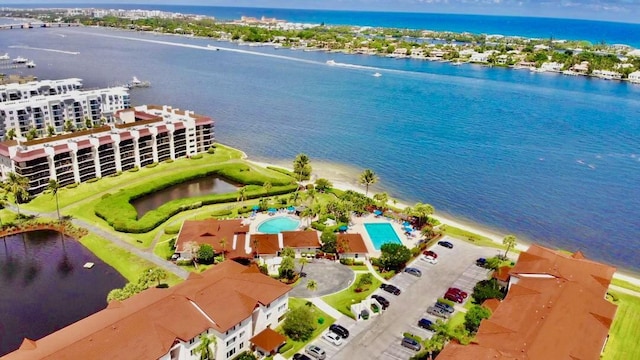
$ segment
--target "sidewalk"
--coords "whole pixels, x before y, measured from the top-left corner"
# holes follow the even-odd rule
[[[367,267],[368,268],[370,273],[384,284],[388,284],[389,282],[389,281],[381,277],[376,271],[368,260],[364,262]]]
[[[336,323],[340,318],[346,316],[341,313],[329,305],[320,298],[319,297],[315,297],[313,298],[308,298],[306,299],[310,301],[321,310],[323,311],[332,317],[336,319]]]

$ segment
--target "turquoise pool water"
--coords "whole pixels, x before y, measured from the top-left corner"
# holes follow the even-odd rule
[[[402,243],[396,232],[393,228],[391,224],[387,223],[365,223],[364,226],[368,234],[371,239],[376,250],[380,250],[381,246],[386,243],[395,243],[402,244]]]
[[[257,230],[262,233],[272,234],[276,234],[285,231],[289,231],[296,230],[300,225],[300,221],[289,217],[283,216],[281,217],[277,217],[270,219],[266,220],[259,225]]]

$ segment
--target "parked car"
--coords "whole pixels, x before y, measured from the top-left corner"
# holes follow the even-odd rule
[[[421,349],[421,345],[415,339],[407,337],[404,337],[401,342],[401,345],[415,351],[420,351]]]
[[[364,320],[368,320],[370,316],[370,314],[368,310],[366,309],[362,309],[360,313],[360,318],[362,318]]]
[[[423,256],[421,259],[429,263],[434,265],[438,263],[438,260],[436,258],[429,256]]]
[[[388,300],[385,298],[379,295],[372,295],[372,299],[374,299],[381,305],[383,310],[386,310],[390,304]]]
[[[464,302],[464,298],[458,294],[450,292],[448,292],[444,295],[444,299],[460,303]]]
[[[293,355],[293,360],[313,360],[312,358],[304,354],[298,353],[297,353]]]
[[[349,331],[344,327],[338,324],[332,324],[329,328],[330,331],[334,333],[339,335],[340,337],[345,339],[349,337]]]
[[[440,318],[446,319],[449,317],[449,313],[437,307],[433,306],[432,306],[427,309],[427,313],[428,313],[437,317],[442,317]]]
[[[404,272],[419,277],[423,276],[422,275],[422,273],[420,269],[412,267],[408,267],[404,269]]]
[[[380,287],[381,289],[390,293],[397,296],[401,294],[401,290],[395,286],[390,284],[382,284]]]
[[[476,265],[483,268],[487,266],[487,262],[486,258],[478,258],[476,261]]]
[[[427,330],[432,330],[433,328],[433,323],[432,321],[425,318],[421,318],[418,322],[418,326]]]
[[[453,288],[453,287],[448,289],[448,292],[452,292],[456,293],[460,295],[464,298],[467,298],[468,295],[467,292],[465,292],[458,288]]]
[[[341,336],[337,334],[332,331],[326,331],[322,336],[323,339],[336,346],[340,346],[342,344],[342,340]]]
[[[440,241],[439,240],[438,245],[451,249],[453,248],[453,244],[451,242],[447,241]]]
[[[316,345],[310,345],[306,347],[305,352],[311,356],[316,359],[323,360],[326,358],[326,353],[323,349]]]
[[[439,258],[438,257],[438,254],[433,251],[429,250],[427,250],[423,252],[423,255],[433,257],[435,259]]]
[[[444,310],[448,312],[448,313],[452,313],[456,310],[453,307],[448,304],[442,303],[440,302],[436,302],[434,306],[435,306]]]

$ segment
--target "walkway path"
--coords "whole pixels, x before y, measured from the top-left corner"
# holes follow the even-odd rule
[[[307,300],[311,301],[313,304],[326,313],[330,316],[336,319],[336,322],[340,319],[345,316],[341,313],[329,305],[320,298],[318,297],[314,297],[312,298],[307,298]]]
[[[619,292],[637,297],[640,297],[640,292],[639,292],[621,287],[616,285],[611,285],[610,284],[609,289]]]
[[[384,284],[388,284],[389,282],[389,281],[380,276],[373,267],[371,263],[368,260],[364,262],[367,267],[368,268],[370,273]]]

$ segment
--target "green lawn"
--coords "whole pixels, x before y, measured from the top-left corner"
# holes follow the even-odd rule
[[[612,285],[614,285],[630,290],[640,293],[640,286],[637,285],[624,280],[619,279],[617,278],[613,278],[611,282]]]
[[[618,307],[617,312],[609,333],[610,336],[604,352],[601,358],[605,360],[630,359],[640,359],[640,345],[636,335],[640,333],[640,297],[620,293],[613,291],[608,291],[619,299],[615,302]]]
[[[90,234],[83,237],[80,242],[103,261],[112,267],[122,275],[130,282],[135,282],[144,270],[155,265],[128,252],[118,247],[107,240],[94,234]],[[170,286],[183,281],[172,273],[168,273],[169,276],[166,281]]]
[[[343,314],[352,318],[355,318],[350,309],[351,305],[359,302],[366,298],[376,290],[382,284],[374,275],[372,278],[373,283],[371,285],[367,285],[362,292],[355,292],[356,285],[361,277],[366,274],[357,274],[356,279],[350,287],[340,292],[322,297],[325,302]]]
[[[449,225],[443,225],[441,228],[444,234],[474,244],[478,246],[495,248],[504,250],[507,248],[503,245],[495,242],[489,238],[474,233],[469,231],[465,230]],[[518,253],[517,249],[513,249],[509,251],[512,253]]]
[[[291,357],[311,341],[315,338],[319,336],[336,320],[312,304],[311,309],[315,316],[315,323],[317,327],[314,331],[310,338],[307,342],[297,341],[292,340],[287,337],[287,344],[293,344],[293,348],[292,348],[283,354],[287,359]],[[300,306],[306,306],[306,300],[298,298],[289,298],[289,309],[296,308]],[[321,324],[317,321],[321,318],[324,319],[323,323]],[[281,329],[278,329],[279,332],[282,332]]]
[[[448,321],[449,329],[453,329],[458,326],[464,324],[465,315],[466,314],[460,311],[458,311],[454,313],[454,314]]]

